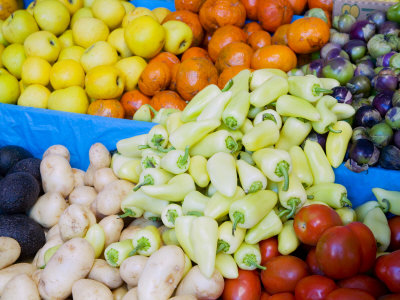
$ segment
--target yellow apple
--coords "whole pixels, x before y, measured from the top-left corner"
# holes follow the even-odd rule
[[[125,29],[125,40],[129,48],[134,55],[137,55],[147,59],[153,57],[159,53],[163,47],[165,42],[165,31],[163,27],[155,20],[151,17],[147,16],[142,16],[132,21]]]
[[[192,42],[193,38],[193,33],[190,27],[185,23],[180,21],[174,20],[169,20],[161,26],[165,29],[166,35],[164,49],[165,51],[170,52],[176,55],[180,54],[187,50],[190,46]]]
[[[89,97],[96,99],[114,99],[120,97],[124,89],[124,80],[119,71],[115,66],[109,65],[104,65],[102,66],[98,66],[92,69],[86,74],[85,83],[86,91]]]
[[[86,0],[82,1],[84,2],[84,7],[91,7],[94,1],[95,0]]]
[[[134,10],[135,8],[135,7],[132,3],[125,1],[121,1],[121,2],[124,7],[126,15],[127,14]]]
[[[27,56],[36,56],[41,57],[45,59],[49,62],[52,63],[57,60],[58,57],[61,50],[61,46],[59,41],[57,37],[53,33],[46,31],[39,31],[32,34],[25,40],[24,45],[25,51]]]
[[[48,88],[42,85],[38,84],[33,84],[24,88],[24,90],[22,91],[17,103],[18,105],[23,106],[31,107],[42,108],[46,109],[48,105],[48,99],[51,93]]]
[[[48,31],[52,33],[57,36],[64,32],[67,28],[69,24],[70,20],[70,14],[67,8],[61,2],[52,0],[43,0],[36,4],[33,10],[33,14],[39,26],[42,30]]]
[[[4,22],[2,26],[2,33],[7,42],[11,44],[14,43],[18,43],[22,44],[29,35],[39,30],[36,22],[32,15],[25,10],[17,10],[8,17]]]
[[[72,32],[72,30],[67,30],[61,35],[60,35],[58,39],[60,43],[60,45],[62,49],[73,46],[74,44]]]
[[[1,57],[3,52],[5,48],[4,45],[0,44],[0,68],[3,67],[2,58]]]
[[[86,72],[97,66],[104,65],[112,65],[116,63],[118,59],[118,55],[116,49],[111,46],[111,45],[104,41],[99,41],[94,44],[90,47],[86,49],[81,58],[80,62]]]
[[[79,9],[83,7],[83,0],[59,0],[60,2],[64,4],[72,16],[72,14],[73,14]]]
[[[4,46],[8,46],[9,44],[5,38],[2,32],[2,26],[4,22],[3,20],[0,20],[0,44]]]
[[[93,3],[91,8],[94,16],[99,19],[103,21],[111,30],[114,29],[120,25],[125,15],[125,9],[120,0],[95,0]]]
[[[73,46],[71,47],[66,48],[62,50],[61,51],[58,60],[59,61],[67,59],[71,59],[76,61],[76,62],[80,63],[80,59],[85,50],[83,47],[77,46]]]
[[[19,82],[20,93],[21,95],[27,86],[21,79]]]
[[[117,62],[115,66],[119,69],[125,81],[125,90],[130,91],[136,88],[141,74],[148,63],[141,57],[137,56],[133,56],[131,57],[123,58]]]
[[[24,46],[20,44],[11,44],[3,50],[2,57],[2,63],[5,68],[13,75],[20,80],[21,76],[22,66],[25,60],[26,60],[26,56],[24,48]]]
[[[1,73],[3,74],[0,74],[0,103],[12,104],[16,104],[17,101],[20,94],[20,90],[18,81],[13,75],[5,73]]]
[[[101,41],[105,41],[109,34],[109,30],[106,24],[101,20],[94,18],[79,18],[75,23],[72,28],[74,41],[76,45],[83,46],[81,47],[87,48],[96,42]]]
[[[22,66],[21,78],[24,83],[28,85],[33,84],[39,84],[45,86],[49,83],[51,66],[48,61],[40,57],[31,56],[27,58]]]
[[[108,37],[107,42],[116,49],[120,56],[124,58],[127,57],[132,56],[132,53],[129,48],[125,41],[124,33],[124,29],[122,28],[118,28],[113,31],[112,31]]]
[[[84,8],[81,8],[73,14],[70,24],[70,28],[72,28],[76,21],[81,18],[92,18],[94,17],[91,9],[87,7],[82,7]]]
[[[55,63],[52,67],[50,73],[50,82],[52,86],[55,90],[62,89],[73,86],[79,86],[84,87],[85,78],[85,74],[81,64],[73,60],[69,59],[70,60],[62,60]]]
[[[166,16],[167,16],[172,12],[168,9],[163,7],[158,7],[152,10],[152,11],[157,18],[160,24],[161,24],[163,20],[164,20]]]
[[[73,86],[67,88],[53,91],[50,95],[48,101],[48,109],[69,112],[79,113],[86,114],[89,104],[87,96],[84,89],[79,86]]]
[[[122,22],[122,27],[126,27],[135,19],[142,16],[149,16],[158,22],[158,18],[155,15],[150,9],[143,7],[136,7],[134,10],[126,14]]]

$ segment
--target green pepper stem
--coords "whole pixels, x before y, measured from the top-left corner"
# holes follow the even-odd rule
[[[297,198],[292,198],[288,200],[287,204],[291,207],[290,209],[286,209],[282,211],[279,215],[280,218],[286,214],[287,214],[286,218],[289,219],[294,215],[298,206],[301,202],[301,200]]]
[[[144,237],[143,237],[139,239],[138,242],[137,246],[128,254],[129,257],[134,255],[139,251],[143,249],[150,248],[151,245],[150,244],[148,239]]]
[[[154,181],[153,177],[149,174],[144,176],[144,181],[141,183],[137,185],[133,188],[133,191],[137,191],[139,189],[143,186],[148,185],[154,185]]]
[[[178,216],[179,216],[176,210],[175,209],[173,210],[168,210],[167,215],[167,217],[168,221],[172,223],[173,224],[175,224],[175,221]]]
[[[228,251],[229,251],[230,246],[226,241],[222,240],[218,240],[217,253],[217,254],[221,252],[226,253]]]
[[[261,181],[256,181],[252,183],[248,191],[248,193],[254,193],[262,189],[263,187],[263,185]]]
[[[151,141],[157,148],[160,147],[161,147],[161,143],[165,140],[163,136],[160,134],[154,134],[154,135],[151,140]]]
[[[311,200],[315,198],[314,197],[313,195],[307,195],[307,199]]]
[[[275,173],[277,176],[284,177],[284,184],[282,189],[283,191],[287,191],[289,187],[289,163],[283,160],[284,161],[282,161],[278,163],[276,168]]]
[[[160,218],[155,216],[153,217],[149,217],[148,220],[156,222],[160,221]]]
[[[390,209],[391,205],[391,204],[388,200],[384,198],[383,200],[382,198],[382,204],[384,203],[385,205],[386,206],[382,205],[381,206],[382,210],[384,213],[388,213]]]
[[[223,89],[220,91],[224,92],[228,91],[233,85],[233,81],[234,80],[230,79]]]
[[[153,108],[150,104],[146,104],[154,115],[155,117],[156,115],[157,117],[158,111]]]
[[[189,157],[189,147],[187,146],[186,145],[185,152],[184,156],[179,156],[177,163],[177,166],[182,169],[184,169],[186,164],[187,164]]]
[[[330,125],[327,127],[328,131],[329,131],[333,133],[334,133],[338,134],[342,132],[342,130],[337,130],[333,129],[332,125]]]
[[[126,208],[124,214],[118,216],[118,218],[119,218],[123,219],[121,218],[131,217],[135,217],[136,215],[136,213],[132,210],[128,208]]]
[[[238,123],[237,125],[237,121],[234,117],[230,116],[231,117],[227,117],[224,121],[224,122],[230,129],[235,130],[237,129]]]
[[[353,207],[352,206],[352,204],[350,200],[348,199],[346,194],[344,193],[343,193],[341,198],[340,201],[343,206]]]
[[[333,92],[333,91],[329,89],[321,88],[318,84],[314,84],[316,85],[313,85],[312,90],[314,96],[317,96],[322,93],[323,94],[332,94]]]
[[[225,144],[227,149],[228,149],[233,153],[237,150],[238,146],[237,142],[236,142],[232,136],[228,136],[225,140]]]
[[[112,248],[104,255],[107,257],[107,261],[111,263],[113,266],[117,266],[117,264],[119,257],[119,251],[113,248]]]
[[[139,145],[138,148],[140,150],[148,149],[151,147],[148,145]]]
[[[185,215],[190,216],[196,216],[201,217],[199,216],[203,216],[205,215],[201,212],[195,211],[191,211],[189,212]]]
[[[155,168],[156,166],[156,160],[155,162],[154,158],[150,157],[146,157],[143,163],[145,168]]]
[[[157,149],[157,151],[164,153],[167,153],[173,150],[175,150],[175,149],[172,145],[171,147],[166,149],[161,147],[162,146],[158,146]]]
[[[262,119],[263,121],[268,120],[270,120],[276,123],[277,123],[276,119],[274,115],[269,113],[266,113],[262,115]]]
[[[259,265],[256,260],[256,256],[253,254],[246,254],[243,260],[243,263],[248,266],[251,267],[255,267],[262,270],[266,270],[266,267]]]
[[[244,217],[243,213],[236,211],[233,214],[233,218],[234,218],[233,222],[232,233],[233,237],[235,234],[236,228],[239,223],[244,223]]]

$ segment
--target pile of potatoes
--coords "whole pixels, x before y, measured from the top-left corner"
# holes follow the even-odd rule
[[[58,145],[52,146],[44,153],[40,168],[44,193],[29,212],[29,216],[46,229],[46,243],[37,253],[32,261],[18,261],[20,249],[18,243],[10,238],[0,237],[0,296],[2,300],[23,299],[64,299],[105,300],[112,299],[135,300],[168,300],[216,299],[223,293],[224,281],[220,273],[216,270],[211,278],[204,277],[197,266],[192,267],[187,264],[183,250],[179,247],[173,245],[163,246],[149,257],[137,255],[128,258],[117,268],[110,266],[103,257],[103,250],[112,243],[132,238],[136,231],[148,225],[156,225],[161,232],[165,229],[161,222],[153,221],[142,218],[127,221],[118,217],[121,212],[121,202],[129,191],[133,189],[134,184],[126,180],[119,179],[111,167],[111,155],[104,145],[96,143],[89,150],[90,165],[86,172],[70,167],[70,152],[64,146]],[[101,232],[102,236],[95,235],[91,237],[89,232],[92,227]]]

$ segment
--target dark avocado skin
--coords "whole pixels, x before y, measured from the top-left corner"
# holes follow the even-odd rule
[[[33,157],[31,153],[23,148],[18,146],[10,145],[0,148],[0,175],[5,175],[14,164],[23,159]]]
[[[40,166],[41,160],[37,158],[27,158],[17,162],[13,167],[11,167],[7,174],[7,175],[12,174],[18,172],[26,172],[32,175],[38,182],[41,187],[41,181]]]
[[[37,223],[31,219],[27,216],[22,214],[17,214],[13,215],[0,215],[0,236],[4,236],[13,238],[18,241],[21,247],[21,251],[20,260],[31,258],[33,258],[37,252],[46,242],[45,238],[45,234],[43,228]]]
[[[11,214],[26,213],[34,205],[38,198],[40,191],[40,187],[37,181],[31,174],[24,172],[18,172],[6,176],[3,180],[0,181],[0,212],[3,214]]]

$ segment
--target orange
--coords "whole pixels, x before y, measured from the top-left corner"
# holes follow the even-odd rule
[[[255,50],[266,46],[271,45],[271,37],[269,33],[265,31],[257,31],[250,35],[247,41],[248,44]]]
[[[90,115],[94,115],[106,117],[120,118],[124,118],[124,113],[125,115],[124,109],[118,100],[114,99],[110,99],[112,100],[97,100],[93,102],[89,105],[88,112],[86,112]]]
[[[246,35],[242,29],[236,26],[231,25],[227,25],[222,27],[215,31],[208,45],[208,51],[210,56],[213,61],[216,61],[218,55],[222,48],[231,43],[236,42],[246,42]]]
[[[121,98],[120,103],[124,109],[125,113],[125,118],[132,118],[135,113],[142,105],[146,104],[150,104],[150,98],[145,95],[138,90],[133,90],[123,94]]]
[[[263,29],[273,33],[280,25],[287,24],[291,22],[293,15],[293,8],[288,0],[263,0],[258,2],[258,19]]]
[[[297,63],[297,59],[296,55],[289,47],[282,45],[271,45],[259,49],[254,52],[251,62],[251,66],[253,69],[274,68],[280,69],[287,72],[296,67]]]
[[[271,40],[272,44],[277,45],[286,45],[288,44],[287,37],[287,33],[289,29],[290,25],[291,24],[285,24],[280,26],[279,26],[273,35]]]
[[[141,74],[138,84],[139,90],[144,94],[149,96],[153,96],[158,92],[166,89],[169,87],[171,79],[171,73],[170,69],[166,63],[154,62],[150,62],[145,68]]]
[[[206,0],[175,0],[175,7],[177,11],[182,10],[188,10],[192,12],[197,13],[199,12],[200,8],[205,1]]]
[[[253,49],[248,45],[242,42],[236,42],[228,45],[223,48],[220,52],[217,59],[215,65],[217,69],[220,73],[226,69],[233,66],[242,66],[246,68],[250,68],[251,58],[253,54]]]
[[[171,68],[172,68],[174,64],[179,64],[180,62],[179,58],[175,55],[169,52],[162,52],[150,60],[150,62],[166,63],[170,69]]]
[[[235,76],[241,71],[247,68],[243,66],[232,66],[234,67],[229,67],[225,69],[224,70],[220,75],[218,79],[218,87],[221,89],[223,89],[229,80],[233,78]]]
[[[250,22],[245,25],[243,29],[247,36],[247,38],[253,33],[257,31],[263,30],[260,24],[256,22]]]
[[[247,19],[253,20],[257,20],[257,2],[260,0],[241,0],[241,1],[245,7],[246,11]]]
[[[333,0],[308,0],[308,3],[309,9],[316,8],[321,8],[327,11],[331,14],[332,13],[333,5]]]
[[[182,56],[181,59],[182,62],[190,58],[197,57],[202,57],[211,60],[211,59],[208,53],[205,49],[198,47],[192,47],[185,51]]]
[[[166,91],[162,91],[155,94],[152,99],[150,104],[154,109],[158,111],[162,108],[175,108],[181,110],[185,109],[186,103],[177,93],[173,91],[168,90]]]
[[[307,0],[289,0],[289,1],[292,6],[294,13],[294,14],[298,15],[302,14],[304,10],[306,5],[307,5]]]

